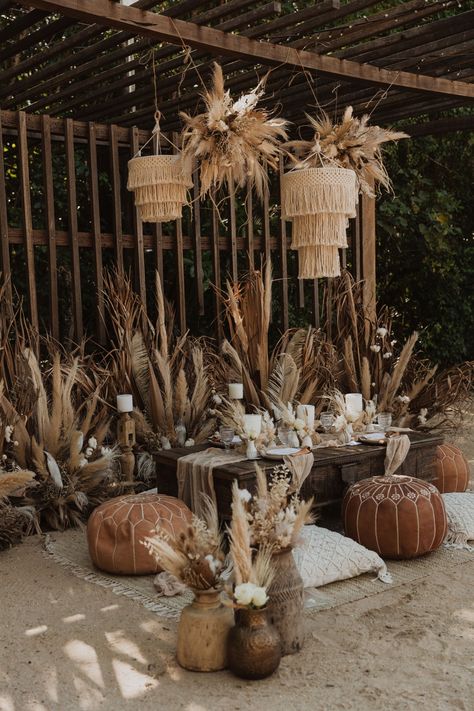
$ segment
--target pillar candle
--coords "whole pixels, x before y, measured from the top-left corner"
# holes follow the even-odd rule
[[[248,436],[257,437],[261,434],[261,428],[262,420],[261,415],[255,414],[245,414],[244,419],[245,431]]]
[[[307,425],[310,429],[314,428],[315,416],[315,406],[307,404],[305,405],[298,405],[296,413],[298,418],[304,420]]]
[[[133,396],[130,394],[121,394],[116,396],[116,400],[117,410],[120,412],[129,412],[133,411]]]
[[[350,393],[345,395],[346,410],[348,414],[358,417],[362,413],[363,409],[363,399],[362,394],[358,393]]]
[[[243,384],[241,383],[229,383],[228,390],[229,398],[232,399],[243,399]]]

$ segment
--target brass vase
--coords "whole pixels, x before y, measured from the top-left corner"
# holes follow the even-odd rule
[[[182,611],[178,627],[177,654],[177,661],[183,668],[194,671],[211,672],[227,668],[227,638],[234,621],[232,609],[224,606],[220,599],[220,591],[215,589],[208,590],[193,590],[195,598],[191,604],[186,606]]]
[[[304,641],[304,585],[294,560],[291,547],[281,551],[275,552],[272,557],[273,566],[275,570],[275,576],[268,590],[269,602],[267,607],[269,620],[276,628],[280,634],[282,647],[282,655],[296,653],[302,648]]]
[[[275,627],[269,623],[266,609],[237,609],[235,613],[235,625],[229,632],[227,645],[229,669],[237,676],[246,679],[253,680],[262,679],[269,676],[278,668],[281,657],[281,640]]]

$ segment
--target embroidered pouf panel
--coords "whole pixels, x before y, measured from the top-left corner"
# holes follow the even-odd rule
[[[163,570],[142,543],[145,537],[153,535],[156,529],[164,530],[168,534],[175,537],[183,531],[191,520],[192,513],[182,501],[174,497],[157,494],[144,493],[120,496],[103,503],[92,512],[87,525],[87,535],[89,551],[92,561],[99,569],[116,574],[154,574]]]
[[[342,507],[343,521],[346,535],[369,549],[377,552],[382,558],[397,559],[407,559],[417,557],[437,549],[445,538],[447,531],[447,519],[443,500],[437,488],[429,483],[412,477],[395,475],[378,477],[363,480],[352,485],[345,494]]]
[[[441,493],[464,492],[468,487],[470,475],[468,461],[460,449],[454,445],[446,443],[438,446],[436,450],[436,468],[437,478],[436,485]]]

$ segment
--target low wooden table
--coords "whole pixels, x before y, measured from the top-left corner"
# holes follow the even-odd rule
[[[359,480],[384,473],[385,446],[359,445],[336,448],[322,448],[314,451],[314,464],[311,472],[302,488],[302,498],[314,497],[315,501],[314,510],[320,520],[326,521],[339,516],[341,502],[347,486]],[[231,513],[231,487],[234,479],[238,480],[239,488],[246,488],[253,492],[256,483],[254,463],[247,460],[215,468],[213,474],[214,483],[219,513],[223,520],[229,520]],[[397,473],[413,476],[429,481],[435,480],[435,469],[434,462],[436,447],[443,442],[442,436],[410,433],[411,446],[407,458]],[[211,445],[203,445],[190,448],[179,448],[161,451],[155,455],[157,470],[157,486],[160,493],[176,496],[178,492],[176,475],[178,458],[193,452],[205,449]],[[278,462],[262,459],[258,460],[260,466],[269,473]]]

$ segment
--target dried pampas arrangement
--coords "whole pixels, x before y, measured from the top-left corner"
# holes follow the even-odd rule
[[[200,166],[201,196],[207,195],[211,190],[220,188],[224,183],[232,191],[247,184],[256,189],[258,196],[262,198],[267,187],[268,180],[265,163],[275,170],[280,150],[278,141],[287,139],[286,129],[287,122],[283,119],[271,118],[267,110],[257,107],[258,102],[263,95],[265,79],[251,92],[234,101],[229,91],[225,91],[222,68],[215,62],[212,88],[204,92],[203,97],[206,111],[193,117],[185,113],[180,114],[185,124],[182,136],[183,154],[185,158],[196,158]]]

